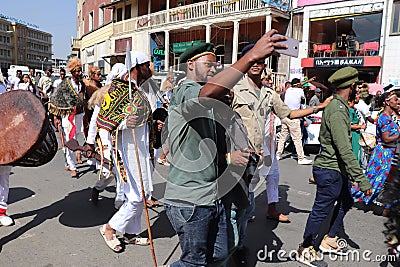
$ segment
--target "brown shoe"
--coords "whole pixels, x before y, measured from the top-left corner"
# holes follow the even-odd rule
[[[70,167],[69,166],[65,166],[64,169],[66,171],[70,171]]]
[[[284,223],[290,223],[291,221],[289,217],[283,214],[276,209],[276,203],[271,203],[268,205],[268,209],[266,217],[268,219],[273,220]]]
[[[267,214],[266,218],[272,220],[277,221],[283,223],[290,223],[291,221],[289,217],[281,213],[277,213],[273,214]]]

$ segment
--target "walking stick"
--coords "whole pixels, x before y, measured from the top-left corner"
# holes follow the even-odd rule
[[[135,130],[136,129],[132,128],[132,132],[134,143],[136,158],[137,162],[140,181],[141,189],[141,194],[143,201],[144,208],[146,217],[146,221],[149,238],[150,244],[150,248],[151,250],[154,267],[157,267],[157,263],[153,244],[151,229],[150,223],[147,206],[146,196],[145,194],[143,180],[141,168],[139,156],[137,144]],[[131,77],[130,72],[132,64],[131,61],[130,48],[130,44],[131,43],[127,42],[125,64],[128,71],[129,79],[129,97],[131,109],[131,115],[133,111],[133,103],[132,90]]]
[[[147,206],[146,196],[145,194],[143,180],[141,169],[140,161],[138,151],[136,139],[135,130],[136,129],[132,128],[132,132],[134,143],[135,151],[139,174],[141,187],[141,192],[146,218],[147,227],[149,238],[150,243],[150,247],[152,255],[153,262],[155,267],[157,267],[157,263],[153,243],[151,229],[148,211]]]

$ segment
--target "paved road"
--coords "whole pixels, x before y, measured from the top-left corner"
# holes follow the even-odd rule
[[[10,180],[9,212],[15,220],[15,225],[10,227],[0,227],[1,266],[84,266],[152,266],[150,251],[148,247],[128,246],[122,254],[116,254],[107,247],[99,233],[98,227],[106,222],[113,215],[113,199],[115,188],[111,186],[101,194],[102,198],[96,208],[89,200],[92,187],[98,175],[90,171],[86,165],[79,166],[80,175],[79,179],[73,179],[63,169],[63,156],[60,150],[50,164],[37,168],[14,168]],[[278,207],[284,212],[289,214],[292,220],[291,224],[280,224],[265,219],[265,201],[264,184],[256,191],[256,221],[249,226],[246,244],[250,249],[250,266],[299,266],[299,264],[288,259],[291,250],[296,249],[301,239],[307,217],[313,202],[315,188],[307,182],[311,170],[311,166],[298,166],[292,158],[280,160],[281,182],[279,187],[281,200]],[[374,215],[372,211],[367,212],[353,207],[345,219],[346,240],[350,248],[360,254],[360,260],[326,259],[330,266],[380,266],[379,262],[368,262],[362,258],[362,253],[372,259],[380,255],[387,255],[382,233],[384,218]],[[177,238],[168,221],[162,208],[150,209],[150,215],[157,259],[159,264],[173,261],[179,257],[180,251]],[[154,180],[155,196],[162,197],[164,189],[164,181],[161,177],[166,175],[168,169],[158,164]],[[261,251],[265,249],[270,253],[266,255]]]

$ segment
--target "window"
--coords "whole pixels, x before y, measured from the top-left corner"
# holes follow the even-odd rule
[[[122,8],[118,8],[117,11],[117,22],[122,21],[122,13],[123,9]]]
[[[293,19],[293,38],[301,41],[302,40],[303,30],[303,13],[299,13],[301,14],[294,14]]]
[[[393,6],[392,20],[391,33],[394,34],[400,34],[400,1],[398,0],[396,1],[394,1]]]
[[[93,30],[94,22],[94,16],[93,11],[89,13],[89,32]]]
[[[99,26],[103,25],[104,21],[104,10],[101,8],[99,8],[99,20],[98,22]]]
[[[124,19],[126,20],[131,18],[131,5],[127,5],[125,8],[125,15]]]

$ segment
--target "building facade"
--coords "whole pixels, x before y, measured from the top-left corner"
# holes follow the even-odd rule
[[[301,40],[299,59],[292,58],[290,62],[290,78],[299,77],[305,75],[309,77],[316,76],[317,80],[326,82],[329,76],[338,69],[345,66],[351,66],[357,68],[363,81],[370,83],[378,83],[382,84],[399,83],[400,69],[397,62],[400,58],[400,52],[398,48],[398,42],[400,38],[400,27],[399,23],[400,7],[400,1],[394,0],[356,0],[352,1],[326,0],[298,0],[293,10],[294,36]]]
[[[124,62],[127,42],[131,48],[149,54],[155,64],[156,70],[161,71],[177,69],[180,54],[190,45],[200,42],[213,42],[216,46],[217,59],[222,64],[230,64],[239,58],[241,49],[247,44],[255,42],[261,35],[271,28],[276,28],[283,34],[288,34],[289,30],[290,13],[289,1],[251,0],[217,0],[201,1],[189,0],[185,1],[179,0],[130,0],[108,1],[87,1],[78,0],[78,37],[72,41],[72,52],[81,58],[85,71],[89,65],[97,65],[106,73],[110,71],[111,66],[117,62]],[[267,63],[275,71],[289,64],[289,57],[283,56],[274,58]]]
[[[272,28],[278,29],[280,33],[300,40],[298,59],[285,56],[271,57],[267,63],[269,68],[276,72],[287,73],[286,79],[307,76],[316,76],[319,81],[326,83],[328,77],[339,68],[345,66],[355,66],[360,72],[361,79],[371,83],[399,83],[400,67],[397,62],[400,57],[400,50],[396,48],[400,37],[400,0],[294,0],[290,1],[268,0],[212,0],[206,1],[184,0],[130,0],[102,1],[96,0],[88,1],[78,0],[78,38],[73,39],[73,52],[82,59],[85,68],[90,65],[98,65],[104,73],[109,72],[111,66],[117,62],[124,62],[126,45],[129,41],[131,49],[143,51],[151,56],[157,71],[177,69],[180,54],[189,46],[199,42],[213,42],[216,46],[217,59],[222,65],[234,63],[240,56],[240,51],[245,45],[255,42],[263,33]]]
[[[52,50],[52,34],[42,31],[35,25],[30,24],[17,19],[0,14],[0,42],[1,46],[0,51],[0,60],[2,68],[8,68],[12,65],[24,65],[40,69],[51,66]]]

